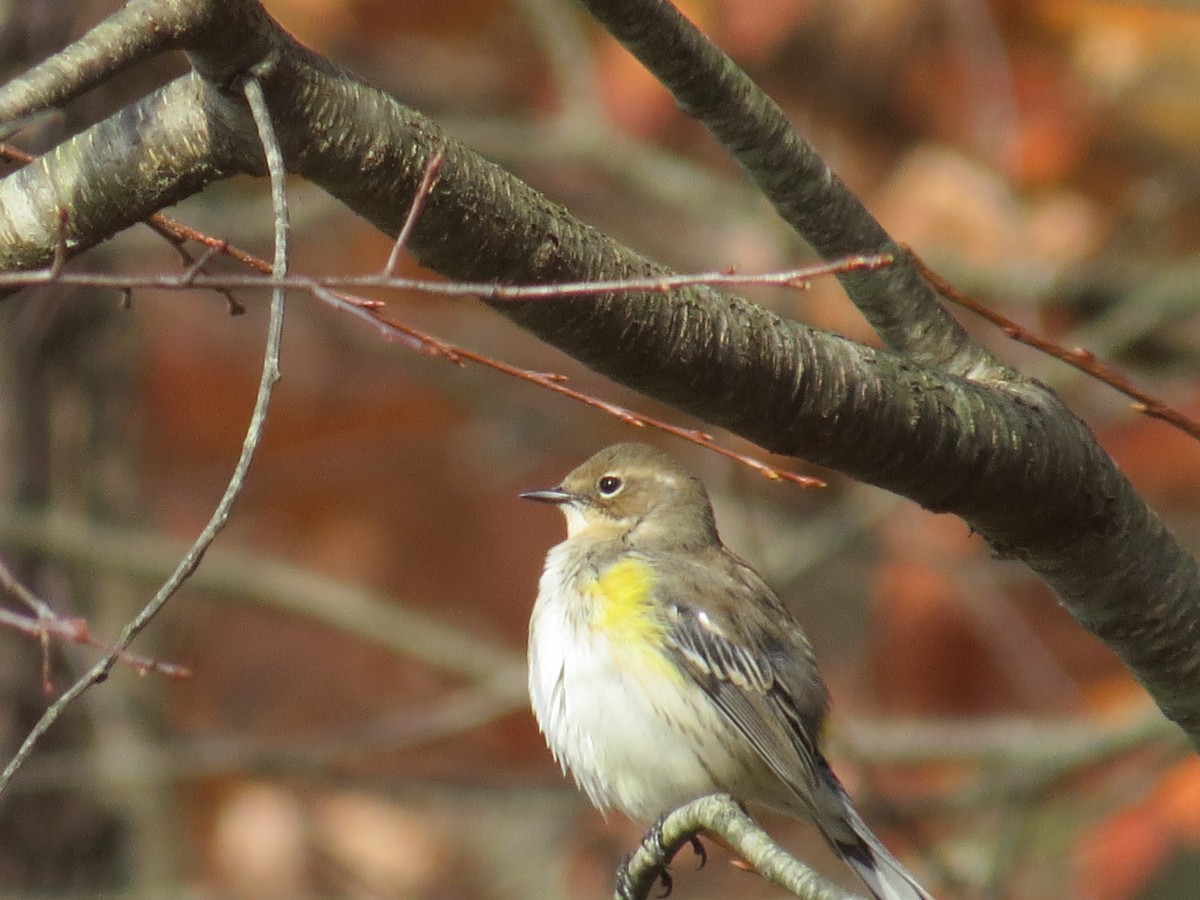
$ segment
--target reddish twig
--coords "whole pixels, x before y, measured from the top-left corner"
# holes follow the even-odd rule
[[[433,153],[426,165],[420,182],[411,202],[404,222],[396,237],[390,254],[381,273],[388,277],[393,275],[401,252],[406,245],[417,222],[426,201],[432,192],[435,180],[444,158],[443,152],[439,149]]]
[[[28,759],[37,743],[59,718],[68,705],[93,686],[103,681],[128,647],[196,569],[208,548],[228,521],[233,504],[242,491],[247,471],[259,445],[274,386],[280,378],[279,363],[286,289],[273,288],[262,371],[254,407],[243,441],[241,453],[228,483],[209,520],[170,575],[147,604],[127,623],[112,648],[96,663],[50,704],[30,730],[15,753],[0,773],[0,795],[4,792],[17,772]],[[272,267],[272,279],[286,276],[288,253],[288,222],[283,161],[261,86],[256,78],[249,76],[242,81],[243,93],[254,119],[270,175],[275,238],[275,261]]]
[[[115,651],[119,659],[139,673],[157,672],[172,678],[188,677],[191,673],[186,667],[153,659],[123,650],[119,650],[95,637],[91,632],[87,622],[82,618],[58,616],[49,605],[21,583],[7,565],[0,559],[0,587],[29,607],[35,616],[25,616],[0,607],[0,625],[37,638],[42,642],[42,670],[43,688],[47,694],[52,691],[48,640],[51,636],[72,643],[91,646],[107,653]]]
[[[1079,347],[1068,349],[1027,329],[978,300],[963,293],[928,267],[912,249],[905,247],[910,257],[928,283],[942,297],[996,325],[1011,339],[1039,350],[1106,384],[1135,401],[1132,408],[1137,412],[1168,423],[1200,441],[1200,421],[1166,404],[1139,388],[1121,371],[1097,358],[1092,352]]]
[[[859,256],[781,273],[741,276],[731,271],[693,275],[673,275],[615,281],[523,286],[486,284],[456,285],[391,278],[399,251],[403,247],[434,184],[443,157],[437,152],[429,161],[402,228],[381,275],[350,279],[310,279],[302,277],[264,281],[253,286],[286,286],[304,289],[331,305],[370,321],[386,336],[420,352],[458,364],[468,361],[534,384],[604,412],[631,426],[654,428],[699,445],[730,458],[772,480],[785,480],[804,487],[825,487],[823,480],[770,466],[760,460],[719,445],[708,432],[677,426],[566,386],[566,376],[521,368],[457,346],[381,315],[382,302],[332,290],[334,284],[404,288],[435,293],[482,296],[494,300],[550,300],[567,296],[584,296],[623,291],[664,293],[683,287],[705,284],[762,285],[805,287],[812,278],[858,269],[877,268],[891,262],[887,256]],[[272,267],[266,261],[160,213],[151,217],[147,222],[177,248],[192,240],[207,248],[198,260],[185,255],[186,273],[169,284],[157,280],[153,286],[176,288],[210,286],[211,278],[202,275],[204,266],[217,254],[225,254],[252,269],[269,276]],[[13,148],[0,145],[0,156],[27,163],[32,157]],[[127,280],[114,283],[127,303],[134,283]]]
[[[764,286],[804,288],[815,278],[857,270],[876,268],[889,264],[892,257],[882,255],[856,257],[778,272],[743,275],[728,271],[601,281],[560,283],[547,285],[507,285],[488,282],[447,282],[376,275],[315,277],[301,275],[267,276],[210,275],[187,271],[178,275],[138,276],[59,272],[46,269],[0,273],[0,286],[13,288],[49,284],[109,287],[121,291],[134,288],[174,290],[237,288],[262,289],[281,288],[308,292],[331,291],[347,288],[380,288],[454,297],[471,296],[490,301],[546,301],[618,293],[667,293],[682,287],[701,286]],[[367,309],[377,309],[386,305],[380,301],[343,293],[340,298],[352,305]]]
[[[528,286],[435,284],[387,277],[394,269],[395,259],[431,187],[441,158],[436,153],[429,164],[382,276],[353,279],[327,279],[319,283],[301,278],[287,285],[309,290],[326,300],[335,299],[338,305],[374,309],[384,306],[381,302],[330,290],[336,285],[370,285],[448,294],[471,294],[493,300],[519,300],[548,299],[624,291],[663,292],[697,284],[802,286],[809,278],[859,268],[869,268],[884,264],[889,260],[876,257],[857,257],[827,266],[770,275],[738,277],[731,272],[620,281]],[[929,268],[911,248],[905,248],[924,278],[942,297],[998,326],[1009,338],[1041,351],[1101,381],[1135,401],[1133,410],[1171,425],[1200,440],[1200,422],[1135,386],[1122,372],[1083,348],[1068,349],[1040,336],[962,292]],[[178,247],[193,240],[217,252],[224,253],[255,270],[269,275],[270,267],[265,261],[159,213],[149,218],[148,224]],[[424,351],[439,342],[427,336],[416,337],[391,323],[396,333]],[[11,146],[0,144],[0,158],[27,164],[33,157]],[[188,283],[223,290],[194,272]],[[244,308],[224,289],[232,313]],[[127,304],[132,285],[125,283],[117,286]],[[61,254],[57,251],[51,272],[61,265]],[[176,288],[181,285],[158,282],[151,286]],[[604,400],[592,404],[605,409]]]
[[[443,341],[409,326],[387,318],[377,310],[365,310],[360,307],[345,308],[335,301],[335,306],[367,318],[389,337],[400,336],[408,343],[417,345],[421,352],[457,364],[471,362],[536,385],[602,411],[631,426],[654,428],[699,445],[736,461],[773,480],[785,480],[804,487],[826,487],[825,482],[816,478],[773,467],[761,461],[717,444],[712,435],[700,430],[683,428],[566,386],[567,377],[561,373],[540,372],[519,367]]]

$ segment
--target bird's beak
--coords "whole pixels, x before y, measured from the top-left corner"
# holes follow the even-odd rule
[[[563,504],[575,499],[575,495],[559,487],[556,488],[544,489],[522,492],[519,496],[523,498],[542,502],[558,504]]]

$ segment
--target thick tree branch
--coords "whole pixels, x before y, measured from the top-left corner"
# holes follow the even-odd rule
[[[970,338],[945,311],[908,258],[835,173],[792,127],[781,109],[732,60],[705,38],[671,3],[660,0],[580,0],[592,14],[668,88],[683,109],[703,124],[744,168],[780,214],[826,261],[859,252],[894,256],[897,264],[880,272],[842,274],[838,279],[887,346],[918,363],[963,376],[1006,378],[1013,375]]]
[[[63,226],[68,253],[73,255],[224,178],[241,171],[235,163],[255,154],[253,141],[228,129],[211,127],[210,111],[224,103],[212,86],[193,73],[178,80],[59,146],[29,165],[6,176],[0,186],[0,270],[32,269],[50,263]],[[0,89],[0,107],[7,105],[5,88]],[[58,210],[66,211],[65,221],[59,219]]]
[[[60,107],[136,64],[165,51],[195,46],[208,49],[193,61],[209,80],[221,82],[243,72],[268,53],[278,35],[278,29],[257,2],[210,2],[194,3],[187,0],[131,0],[64,50],[5,85],[0,100],[0,124],[21,120],[43,111]],[[241,34],[241,40],[228,42],[229,35]]]
[[[929,509],[959,514],[1000,553],[1024,560],[1054,588],[1077,619],[1117,651],[1166,712],[1200,744],[1200,572],[1074,416],[1049,391],[1030,381],[962,378],[790,322],[744,300],[701,287],[668,294],[618,294],[547,302],[493,304],[500,312],[613,379],[745,436],[774,451],[802,457],[911,498]],[[659,274],[665,270],[577,220],[518,180],[457,144],[422,116],[316,58],[264,21],[265,33],[225,32],[218,17],[184,40],[201,70],[230,76],[231,45],[269,48],[254,67],[280,130],[279,140],[290,170],[317,182],[387,233],[396,234],[432,154],[441,151],[445,162],[409,245],[426,264],[456,279],[548,283]],[[191,74],[0,182],[0,267],[23,269],[48,263],[58,238],[57,209],[67,209],[71,253],[235,170],[261,174],[261,157],[244,104],[221,88]],[[929,317],[896,296],[894,327],[930,328]],[[737,138],[744,146],[760,141],[767,161],[780,135],[770,130]],[[241,29],[255,17],[227,12],[235,2],[192,5],[216,7]],[[791,202],[819,195],[800,185]],[[820,218],[832,215],[822,207],[806,214]],[[845,243],[862,231],[851,222]],[[11,108],[0,88],[0,109]]]

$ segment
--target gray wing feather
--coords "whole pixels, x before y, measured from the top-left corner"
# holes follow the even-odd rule
[[[725,636],[707,613],[681,604],[670,605],[666,640],[677,661],[685,668],[777,777],[803,805],[838,854],[857,872],[877,900],[933,900],[930,896],[876,838],[862,820],[816,746],[823,706],[805,710],[799,703],[813,696],[804,670],[788,672],[802,693],[784,683],[772,662],[771,648],[762,644],[750,649]],[[797,646],[790,649],[807,655],[807,643],[796,633]],[[812,665],[804,657],[798,665]]]
[[[812,794],[819,777],[819,756],[808,718],[801,711],[763,648],[750,649],[727,637],[705,613],[684,605],[674,605],[667,629],[667,643],[676,658],[710,697],[715,705],[745,738],[777,777],[808,807],[812,806]]]
[[[752,571],[733,556],[725,558],[733,566],[726,589],[740,595],[736,609],[720,616],[737,618],[737,627],[724,628],[727,619],[674,598],[666,604],[666,640],[668,649],[783,784],[807,810],[838,854],[861,876],[876,900],[933,900],[871,832],[856,811],[816,745],[827,704],[824,683],[819,679],[806,638],[769,588]]]

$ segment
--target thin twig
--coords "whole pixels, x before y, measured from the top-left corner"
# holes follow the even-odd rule
[[[219,253],[223,248],[212,246],[206,246],[200,256],[193,260],[181,277],[183,284],[192,285],[195,278],[204,272],[205,268],[211,259]]]
[[[32,591],[23,585],[4,561],[0,559],[0,587],[22,602],[41,619],[55,619],[57,615],[52,608]]]
[[[0,286],[16,288],[48,284],[63,284],[113,288],[145,288],[167,290],[188,290],[200,288],[271,289],[280,287],[312,293],[316,290],[377,288],[453,297],[473,297],[496,302],[551,301],[616,293],[669,293],[682,288],[697,286],[732,287],[754,286],[805,289],[814,279],[840,273],[877,268],[888,265],[892,258],[887,256],[852,256],[838,261],[774,272],[745,275],[730,271],[681,274],[614,280],[528,285],[511,285],[488,282],[447,282],[380,275],[315,277],[302,275],[267,277],[228,274],[212,275],[189,271],[173,275],[113,275],[54,272],[48,268],[0,273]],[[350,298],[355,304],[369,308],[379,308],[385,304],[365,298]]]
[[[978,300],[962,292],[927,266],[912,249],[905,247],[906,251],[925,279],[937,293],[947,300],[981,317],[1000,328],[1010,339],[1032,347],[1059,360],[1107,385],[1135,401],[1132,407],[1135,411],[1169,424],[1200,441],[1200,421],[1166,404],[1139,388],[1123,373],[1113,366],[1099,359],[1090,351],[1079,347],[1068,349],[1029,330]]]
[[[400,341],[429,356],[441,358],[458,365],[470,362],[533,384],[599,410],[635,427],[650,427],[694,443],[747,466],[765,477],[774,480],[785,480],[803,487],[818,488],[827,486],[821,479],[773,467],[759,460],[717,444],[712,435],[702,430],[683,428],[566,386],[567,377],[559,373],[533,371],[507,363],[441,340],[405,324],[389,319],[378,311],[347,303],[329,291],[317,290],[314,295],[333,306],[373,325],[387,338]]]
[[[116,653],[119,659],[140,674],[156,672],[172,678],[189,678],[191,673],[188,667],[155,659],[116,648],[103,642],[91,633],[87,621],[81,618],[56,616],[32,618],[14,613],[10,610],[0,608],[0,625],[42,640],[53,637],[75,644],[84,644],[107,652]],[[45,668],[47,658],[46,653],[47,648],[43,646],[43,663]],[[43,682],[48,682],[48,674],[43,671]]]
[[[394,274],[401,252],[406,246],[426,201],[432,192],[436,176],[444,159],[444,153],[439,149],[433,153],[426,165],[422,177],[409,208],[404,222],[398,233],[382,273],[385,276],[390,277]]]
[[[0,558],[0,587],[19,600],[33,611],[35,618],[18,614],[0,607],[0,625],[39,638],[42,643],[43,684],[49,693],[50,677],[48,636],[52,636],[77,644],[85,644],[111,652],[113,648],[93,636],[86,621],[80,618],[59,616],[49,604],[20,582],[9,566]],[[171,677],[186,677],[191,674],[185,667],[122,651],[117,651],[120,659],[141,673],[155,671]]]
[[[205,552],[226,523],[233,505],[240,493],[248,470],[260,440],[274,385],[279,379],[279,358],[284,312],[285,289],[279,286],[273,291],[263,367],[254,408],[244,439],[241,453],[227,487],[205,527],[153,598],[123,630],[112,650],[49,706],[0,775],[0,797],[42,735],[56,722],[68,705],[89,688],[105,679],[124,651],[181,586],[199,564]],[[281,278],[286,272],[287,246],[287,216],[282,159],[259,83],[251,77],[245,83],[245,94],[257,125],[271,176],[276,223],[276,237],[274,274]]]
[[[1068,349],[1033,332],[954,287],[926,265],[912,249],[901,244],[922,276],[940,296],[998,326],[1010,339],[1032,347],[1108,385],[1136,402],[1131,407],[1137,412],[1163,421],[1200,440],[1200,421],[1167,404],[1137,387],[1126,375],[1084,348]],[[662,291],[698,284],[717,286],[775,285],[790,286],[823,273],[810,270],[806,277],[796,272],[744,278],[723,272],[645,281],[601,282],[590,285],[574,285],[523,287],[416,283],[373,276],[348,280],[323,280],[322,287],[383,287],[449,295],[471,295],[493,300],[525,300],[604,293],[623,290]],[[193,240],[212,246],[224,243],[158,213],[148,223],[173,241]],[[46,269],[38,273],[0,273],[0,285],[22,286],[48,282]],[[267,267],[250,254],[226,246],[220,249],[247,265],[266,273]],[[178,290],[180,283],[165,284],[160,280],[132,285],[114,278],[111,287],[127,292],[133,285]],[[34,157],[15,148],[0,144],[0,157],[26,164]],[[230,277],[222,277],[218,283],[201,283],[196,286],[228,291]],[[96,284],[85,276],[66,276],[59,280],[64,283]],[[291,284],[299,289],[316,292],[312,284]],[[852,271],[854,265],[846,269],[834,268],[830,273]],[[239,282],[234,286],[245,287],[263,286]],[[372,305],[378,301],[361,301]]]

